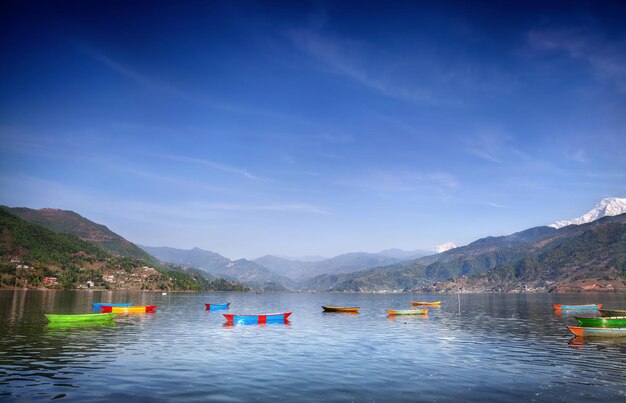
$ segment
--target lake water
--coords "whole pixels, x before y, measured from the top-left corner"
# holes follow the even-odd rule
[[[626,339],[595,339],[572,345],[565,324],[575,324],[570,315],[554,315],[551,303],[604,303],[606,307],[626,309],[626,294],[527,295],[319,294],[170,293],[59,291],[0,291],[0,401],[64,400],[71,401],[360,401],[626,401]],[[156,314],[118,315],[113,326],[56,328],[48,326],[43,313],[90,313],[92,301],[121,302],[130,301],[137,305],[158,304]],[[230,313],[293,311],[290,324],[225,326],[223,311],[205,312],[204,303],[231,302]],[[443,300],[441,308],[431,308],[427,316],[387,318],[385,308],[410,309],[410,300]],[[321,305],[361,306],[359,315],[322,313]]]

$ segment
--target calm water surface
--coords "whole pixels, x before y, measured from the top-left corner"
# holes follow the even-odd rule
[[[570,315],[554,315],[550,303],[604,303],[606,307],[626,309],[626,294],[522,295],[318,294],[172,293],[166,295],[136,292],[0,291],[0,401],[26,401],[60,399],[64,401],[181,401],[487,401],[626,401],[626,339],[596,339],[573,345],[565,324],[575,324]],[[131,301],[136,305],[157,304],[156,314],[119,315],[113,325],[61,328],[50,327],[42,313],[90,313],[92,301],[120,302]],[[294,311],[289,325],[253,325],[228,327],[220,312],[205,312],[204,303],[231,302],[231,313]],[[411,300],[443,300],[442,308],[431,308],[427,317],[387,317],[385,308],[409,309]],[[361,306],[359,315],[321,313],[321,305]]]

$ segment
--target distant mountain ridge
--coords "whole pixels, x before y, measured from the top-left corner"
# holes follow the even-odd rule
[[[482,238],[465,246],[453,249],[442,253],[392,265],[339,275],[322,275],[309,280],[303,284],[303,290],[357,291],[407,291],[424,288],[433,283],[467,276],[478,275],[500,266],[515,264],[523,259],[544,253],[598,226],[626,222],[626,214],[616,216],[608,216],[593,222],[576,226],[569,226],[558,229],[550,227],[536,227],[506,236]],[[585,249],[584,243],[577,243],[578,248]]]
[[[155,247],[140,245],[141,248],[163,262],[174,263],[199,269],[211,274],[241,282],[253,289],[260,290],[282,291],[287,290],[289,286],[293,286],[293,281],[289,279],[271,271],[265,267],[256,263],[256,262],[243,259],[233,261],[217,253],[197,248],[193,248],[188,250],[168,247]]]

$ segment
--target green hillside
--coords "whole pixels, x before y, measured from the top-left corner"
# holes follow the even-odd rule
[[[170,290],[189,290],[193,291],[212,290],[246,290],[239,284],[216,278],[209,279],[194,272],[189,272],[175,265],[167,268],[151,267],[151,262],[131,257],[114,255],[95,244],[81,239],[74,235],[55,232],[42,226],[28,222],[12,214],[8,208],[0,207],[0,288],[15,287],[25,288],[32,287],[63,288],[71,289],[92,287],[110,289]]]
[[[566,291],[626,291],[626,223],[609,223],[589,228],[584,232],[540,253],[525,257],[509,264],[501,265],[484,273],[437,283],[424,289],[430,291],[478,291],[482,292],[497,291],[519,291],[528,290],[565,292]]]
[[[56,232],[74,235],[80,239],[94,243],[111,254],[143,260],[153,265],[157,264],[157,260],[140,248],[112,231],[105,226],[94,222],[72,211],[46,208],[37,210],[26,208],[6,208],[14,215],[33,224],[42,226]]]

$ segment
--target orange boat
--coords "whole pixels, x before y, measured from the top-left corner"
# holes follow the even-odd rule
[[[414,306],[426,305],[431,306],[437,306],[441,305],[441,301],[426,302],[424,301],[411,301],[411,305]]]
[[[349,313],[358,313],[358,312],[360,308],[358,307],[351,307],[331,306],[322,306],[325,312]]]
[[[127,307],[105,306],[101,306],[102,312],[105,313],[151,313],[155,311],[156,305],[150,306],[133,306]]]

